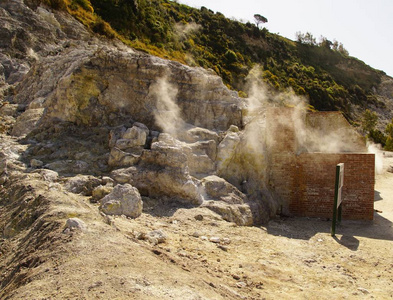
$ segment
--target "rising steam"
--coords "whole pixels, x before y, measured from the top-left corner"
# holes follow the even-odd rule
[[[381,149],[381,145],[372,143],[369,142],[367,146],[368,150],[368,153],[371,153],[375,155],[375,173],[378,174],[382,174],[383,172],[383,152]]]
[[[179,40],[182,41],[186,40],[189,36],[189,35],[198,31],[202,28],[202,26],[198,24],[194,23],[191,22],[186,24],[180,23],[175,24],[175,32]]]
[[[150,89],[150,93],[156,98],[156,105],[155,118],[157,125],[164,131],[162,132],[168,133],[175,137],[178,135],[179,131],[184,128],[185,124],[181,117],[181,112],[179,107],[176,102],[176,97],[178,91],[176,87],[169,83],[167,77],[165,76],[158,79],[156,83],[152,85]]]
[[[356,140],[356,136],[348,137],[348,131],[343,128],[315,128],[306,124],[306,115],[308,104],[307,98],[296,95],[290,89],[285,92],[277,93],[273,92],[263,80],[263,74],[259,65],[252,69],[247,77],[247,89],[249,96],[246,100],[247,102],[247,110],[245,120],[248,131],[247,136],[251,136],[248,144],[256,143],[257,137],[261,135],[261,131],[265,132],[265,139],[277,139],[276,135],[269,137],[269,135],[276,134],[265,127],[264,119],[266,119],[266,113],[269,113],[269,108],[276,107],[288,107],[293,108],[290,115],[277,116],[275,122],[292,128],[295,133],[297,148],[302,152],[340,153],[341,152],[356,152],[360,148],[352,145],[354,145],[350,139]]]

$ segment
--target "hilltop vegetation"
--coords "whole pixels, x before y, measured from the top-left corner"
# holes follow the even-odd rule
[[[116,36],[135,48],[166,58],[173,59],[190,65],[213,69],[232,88],[239,91],[239,96],[245,96],[245,78],[253,66],[259,65],[263,72],[263,78],[274,90],[285,91],[291,88],[296,94],[306,96],[312,106],[319,110],[340,110],[351,120],[351,103],[365,107],[372,105],[383,108],[384,104],[373,95],[372,89],[379,84],[384,73],[376,70],[357,59],[349,56],[342,46],[336,47],[326,39],[318,44],[300,39],[293,41],[269,32],[266,28],[259,28],[254,24],[229,19],[219,12],[214,12],[204,7],[198,9],[168,0],[40,0],[55,8],[66,9],[94,31],[112,38]]]

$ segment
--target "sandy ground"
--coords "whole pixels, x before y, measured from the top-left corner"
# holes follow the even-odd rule
[[[39,264],[22,266],[16,275],[24,271],[24,275],[10,283],[0,294],[0,299],[393,299],[393,173],[383,172],[376,180],[375,218],[374,222],[345,221],[338,227],[336,237],[331,237],[329,220],[305,218],[278,218],[261,227],[240,227],[224,221],[218,216],[208,210],[197,208],[179,208],[175,205],[171,208],[146,201],[143,215],[134,220],[123,217],[106,217],[99,214],[96,204],[91,204],[87,198],[64,193],[64,198],[56,195],[56,204],[51,208],[50,217],[60,219],[75,215],[87,223],[87,231],[63,233],[63,228],[58,228],[55,236],[48,245],[43,242],[27,259],[38,256],[42,259]],[[164,243],[155,244],[158,240],[146,238],[152,230],[161,230],[166,236]],[[385,169],[393,163],[393,155],[384,157]],[[9,252],[24,244],[9,243]]]

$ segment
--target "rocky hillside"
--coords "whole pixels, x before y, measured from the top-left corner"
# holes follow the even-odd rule
[[[269,157],[264,151],[264,139],[259,138],[265,131],[265,105],[298,105],[299,99],[293,94],[258,93],[266,86],[256,78],[252,86],[259,96],[255,96],[250,87],[250,98],[244,99],[227,87],[214,71],[182,64],[133,49],[116,39],[109,40],[93,33],[65,10],[52,10],[33,1],[5,0],[0,3],[0,226],[1,233],[0,262],[0,298],[9,299],[34,298],[90,298],[94,295],[108,299],[129,297],[150,299],[180,297],[191,299],[207,298],[238,299],[250,293],[255,298],[260,298],[264,283],[257,278],[247,280],[253,268],[242,258],[237,266],[245,271],[234,270],[232,262],[216,265],[224,258],[216,254],[229,252],[232,241],[236,247],[244,247],[242,240],[229,236],[235,227],[238,234],[246,238],[250,232],[256,240],[261,238],[261,229],[247,231],[244,226],[261,224],[280,213],[286,213],[269,184]],[[391,79],[384,76],[378,90],[389,106]],[[228,284],[219,280],[224,276],[236,281]],[[131,270],[137,275],[131,278],[123,275]],[[274,274],[274,268],[268,268],[267,273]],[[174,242],[163,247],[168,239]]]
[[[249,22],[243,23],[226,17],[219,12],[214,12],[205,7],[198,9],[169,0],[140,0],[136,1],[110,0],[91,0],[90,2],[96,14],[106,21],[132,46],[147,52],[166,57],[194,66],[210,68],[223,79],[225,84],[238,91],[243,97],[250,93],[247,87],[247,77],[251,69],[257,66],[261,71],[260,79],[264,81],[275,91],[286,92],[289,88],[295,93],[306,98],[311,106],[324,111],[340,110],[345,114],[346,118],[354,122],[359,121],[361,113],[367,108],[378,112],[381,116],[380,129],[385,129],[386,121],[390,121],[392,115],[387,115],[385,111],[391,111],[391,91],[387,99],[380,87],[392,86],[391,79],[382,71],[376,70],[348,54],[342,44],[324,38],[319,42],[309,34],[299,34],[297,41],[292,41]],[[111,32],[106,33],[102,31],[99,33],[111,36]]]

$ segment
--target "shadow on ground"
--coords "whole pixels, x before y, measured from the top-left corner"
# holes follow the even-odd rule
[[[142,197],[143,203],[143,212],[155,217],[169,217],[173,216],[178,209],[191,209],[197,206],[191,204],[182,202],[180,201],[176,201],[168,199],[155,199],[146,197]]]
[[[352,250],[356,250],[359,245],[359,241],[354,237],[364,237],[374,239],[389,240],[393,241],[393,223],[389,220],[383,217],[382,214],[375,212],[373,221],[365,221],[343,220],[336,228],[336,234],[343,237],[336,241]],[[281,217],[270,221],[266,227],[268,233],[277,236],[284,236],[293,239],[298,239],[309,240],[318,233],[330,233],[332,223],[330,219],[312,218],[285,218]]]
[[[333,237],[334,240],[340,244],[344,246],[353,251],[356,251],[358,248],[360,243],[358,239],[352,236],[347,236],[343,235],[340,239],[336,236]]]
[[[381,193],[379,191],[375,190],[374,193],[374,202],[377,201],[383,200],[382,196],[381,198]]]

